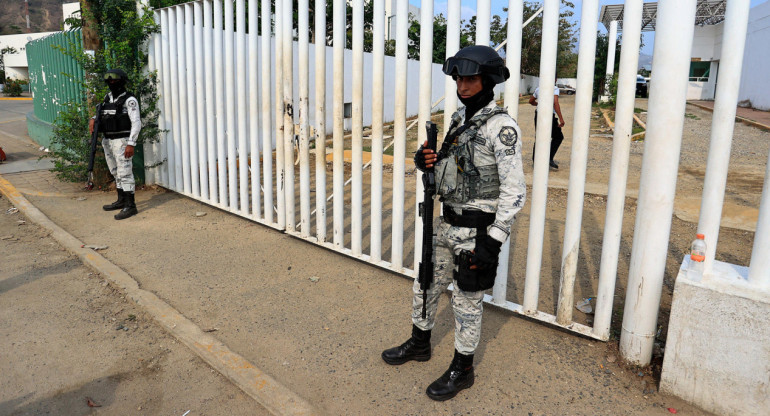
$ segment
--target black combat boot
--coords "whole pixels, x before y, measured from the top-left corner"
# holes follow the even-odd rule
[[[118,198],[115,202],[103,206],[103,210],[108,211],[116,210],[121,209],[125,207],[125,192],[121,188],[117,188]]]
[[[120,220],[128,218],[138,213],[135,203],[134,196],[134,192],[125,192],[125,205],[121,211],[113,217],[117,220]]]
[[[449,368],[440,378],[435,381],[427,388],[426,393],[431,399],[438,401],[444,401],[453,398],[462,390],[471,387],[474,383],[473,355],[464,355],[455,350],[455,354],[452,362]]]
[[[407,362],[411,360],[421,361],[419,362],[428,361],[431,357],[431,347],[430,340],[431,330],[423,331],[413,324],[412,332],[412,336],[400,346],[388,349],[382,352],[382,357],[385,362],[391,365],[399,365]]]

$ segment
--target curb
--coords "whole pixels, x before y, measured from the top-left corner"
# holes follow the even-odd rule
[[[320,414],[311,404],[253,365],[240,355],[232,351],[224,344],[207,333],[172,307],[151,292],[139,288],[139,284],[124,271],[93,250],[82,248],[83,243],[53,222],[31,203],[9,182],[0,175],[0,192],[32,221],[50,232],[52,237],[71,253],[79,257],[82,262],[101,274],[107,281],[120,288],[126,295],[149,314],[168,332],[245,393],[255,400],[273,415],[289,416],[314,415]]]
[[[736,115],[735,120],[754,127],[767,131],[770,131],[770,126]],[[697,107],[701,109],[709,111],[713,113],[714,109],[710,107],[699,104],[693,102],[687,101],[687,104]]]
[[[33,99],[34,98],[23,97],[0,97],[0,100],[15,100],[32,101]]]

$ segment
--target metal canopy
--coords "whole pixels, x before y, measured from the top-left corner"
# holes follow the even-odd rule
[[[695,25],[701,26],[708,25],[714,25],[723,22],[725,17],[726,0],[698,0],[697,3]],[[617,28],[618,32],[622,32],[624,4],[618,4],[616,5],[608,5],[602,6],[600,13],[600,21],[604,24],[605,28],[609,31],[610,22],[617,21]],[[655,31],[657,14],[657,2],[644,3],[642,15],[642,31]]]

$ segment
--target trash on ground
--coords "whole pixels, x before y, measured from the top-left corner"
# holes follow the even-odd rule
[[[196,212],[195,215],[197,217],[202,217],[208,214],[205,212]]]
[[[11,240],[15,241],[19,240],[12,235],[8,235],[6,236],[0,237],[0,240]]]
[[[83,201],[87,200],[87,197],[82,196],[75,199],[78,201]]]
[[[186,412],[181,415],[184,416],[185,416],[189,414],[191,410],[187,410]]]
[[[308,279],[312,282],[317,282],[319,281],[319,277],[313,276],[312,276]]]
[[[17,223],[17,225],[22,225],[26,224],[26,221],[24,220],[18,220]]]
[[[584,313],[589,314],[593,312],[593,310],[590,304],[590,301],[594,298],[590,297],[592,298],[585,298],[578,302],[577,301],[576,307],[578,310]]]
[[[81,248],[87,248],[95,250],[103,250],[108,248],[108,246],[104,245],[81,245]]]
[[[14,207],[10,208],[5,212],[8,214],[13,214],[18,212],[18,208]]]
[[[206,329],[203,329],[203,332],[210,333],[210,332],[214,332],[218,331],[218,328],[210,328]]]
[[[90,407],[100,407],[102,406],[93,401],[90,397],[86,397],[87,405]]]
[[[671,413],[676,414],[677,412],[678,411],[674,408],[667,408],[667,410]]]

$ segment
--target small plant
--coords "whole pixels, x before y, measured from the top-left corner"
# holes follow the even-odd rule
[[[17,81],[12,80],[8,79],[5,84],[4,91],[3,89],[3,94],[8,97],[20,97],[22,93],[22,89],[21,84]]]
[[[699,117],[695,115],[690,113],[686,113],[685,116],[687,118],[695,120],[700,120],[700,117]]]

